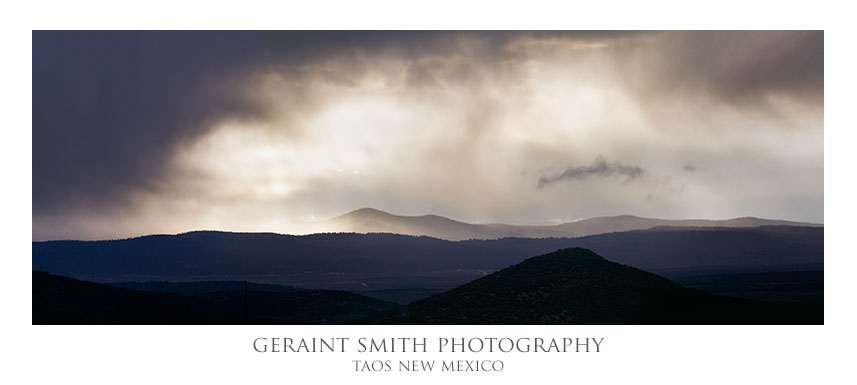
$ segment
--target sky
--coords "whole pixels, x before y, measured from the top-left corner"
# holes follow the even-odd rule
[[[549,224],[600,216],[627,214],[668,219],[758,217],[823,223],[824,36],[822,31],[244,31],[33,31],[33,239],[111,239],[158,233],[177,233],[201,229],[303,233],[306,224],[367,206],[402,215],[436,214],[471,223]]]

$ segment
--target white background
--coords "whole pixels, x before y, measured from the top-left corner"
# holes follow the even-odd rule
[[[0,281],[2,325],[2,383],[222,383],[226,384],[330,382],[379,383],[461,383],[479,381],[498,383],[557,383],[760,384],[854,383],[854,276],[853,217],[854,75],[853,12],[832,2],[669,1],[601,2],[597,5],[526,1],[513,8],[506,2],[423,2],[387,1],[318,2],[306,4],[214,1],[182,4],[176,1],[119,2],[115,1],[30,2],[26,5],[4,4],[0,21],[2,108],[2,211],[3,277]],[[808,326],[362,326],[31,326],[31,203],[32,192],[31,143],[31,29],[377,29],[825,29],[825,230],[825,326]],[[605,337],[601,353],[418,354],[302,353],[256,353],[251,346],[255,337],[428,337],[430,342],[439,337],[538,337]],[[500,373],[354,373],[352,359],[503,359],[506,369]]]

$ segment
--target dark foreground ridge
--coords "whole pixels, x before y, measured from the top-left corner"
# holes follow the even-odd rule
[[[718,296],[680,286],[661,276],[607,260],[587,249],[569,248],[531,258],[453,289],[403,306],[350,292],[323,290],[307,290],[288,286],[248,283],[246,294],[246,320],[244,283],[236,281],[206,282],[145,282],[102,284],[77,280],[33,270],[33,324],[283,324],[355,323],[360,324],[823,324],[823,302],[767,302]],[[402,297],[402,292],[377,293],[382,297]]]
[[[244,291],[235,289],[236,282],[168,283],[160,282],[156,283],[136,284],[149,290],[135,290],[73,279],[33,270],[33,324],[245,324]],[[343,323],[398,306],[391,303],[349,292],[321,290],[301,290],[296,288],[249,284],[247,295],[247,322],[254,324],[304,324]]]
[[[680,286],[660,276],[606,260],[588,249],[569,248],[527,259],[520,263],[446,292],[366,318],[360,322],[399,324],[819,324],[823,323],[823,303],[771,303],[716,296]]]

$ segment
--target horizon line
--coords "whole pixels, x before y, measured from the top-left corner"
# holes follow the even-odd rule
[[[625,230],[632,231],[648,230],[659,227],[715,228],[754,228],[764,226],[822,227],[826,226],[821,222],[808,222],[785,219],[775,219],[752,216],[744,216],[722,219],[694,218],[674,219],[646,217],[630,214],[626,214],[607,216],[597,216],[553,224],[518,224],[494,222],[492,223],[466,222],[435,214],[409,215],[401,215],[370,207],[362,207],[342,214],[313,222],[303,222],[309,224],[330,221],[362,211],[370,210],[395,217],[415,219],[415,218],[436,217],[467,225],[478,226],[490,226],[495,225],[536,228],[548,228],[583,222],[589,220],[628,217],[650,220],[673,221],[701,221],[724,222],[743,219],[751,219],[769,221],[790,222],[790,224],[735,227],[731,226],[674,226],[664,225],[641,229]],[[303,236],[327,234],[388,234],[419,237],[424,236],[449,241],[451,240],[424,234],[409,234],[392,232],[326,231],[319,231],[303,233],[297,233],[257,230],[252,231],[219,229],[210,228],[208,229],[196,229],[174,232],[157,232],[112,238],[86,239],[32,239],[30,243],[41,242],[52,242],[73,241],[90,242],[128,240],[156,236],[174,236],[202,232],[210,232],[240,234],[268,234],[288,236]],[[474,239],[485,240],[509,238],[538,238],[536,237],[511,237],[485,238],[472,238]],[[575,237],[539,237],[543,238],[577,238]],[[596,234],[589,234],[583,236],[598,235]]]

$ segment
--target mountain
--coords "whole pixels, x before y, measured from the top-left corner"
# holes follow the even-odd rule
[[[32,324],[171,324],[180,323],[188,318],[189,307],[187,299],[180,295],[150,292],[141,292],[94,283],[81,281],[34,270],[32,276]]]
[[[509,237],[538,238],[551,237],[577,237],[607,233],[649,229],[655,227],[726,227],[730,228],[768,226],[799,226],[822,227],[818,224],[746,217],[723,220],[707,220],[703,219],[685,220],[673,220],[646,218],[628,215],[608,217],[599,217],[555,225],[470,224],[435,215],[411,216],[401,216],[370,208],[362,208],[334,218],[309,225],[314,232],[390,233],[419,236],[423,235],[447,240],[494,239]]]
[[[411,216],[401,216],[370,208],[362,208],[334,218],[315,224],[315,231],[367,233],[388,233],[419,236],[428,236],[441,239],[452,240],[477,239],[489,239],[502,238],[497,236],[496,232],[479,225],[470,224],[435,215]]]
[[[32,243],[32,268],[88,281],[202,281],[247,280],[252,282],[284,284],[305,288],[359,291],[420,288],[429,290],[448,289],[521,261],[528,257],[570,247],[582,247],[592,250],[610,260],[656,273],[699,271],[707,272],[819,270],[823,268],[824,229],[811,227],[764,226],[753,228],[687,228],[680,231],[668,228],[613,233],[577,238],[508,238],[493,240],[448,241],[435,238],[388,234],[322,234],[296,236],[262,233],[195,232],[176,235],[159,235],[112,241],[53,241]]]
[[[569,248],[531,258],[449,291],[363,319],[357,322],[392,324],[702,324],[763,324],[823,323],[823,307],[822,303],[776,304],[716,296],[680,286],[662,277],[637,269],[608,261],[589,250],[578,248]]]
[[[32,305],[32,324],[243,324],[245,320],[245,294],[244,290],[202,291],[192,295],[152,291],[134,290],[78,280],[33,270]],[[247,322],[255,324],[303,324],[344,323],[395,307],[395,304],[348,292],[315,290],[279,291],[252,290],[247,289]],[[157,287],[171,289],[198,291],[202,288],[215,288],[223,285],[219,283],[201,283],[194,285],[171,285],[161,282]],[[270,286],[249,286],[258,289]]]

